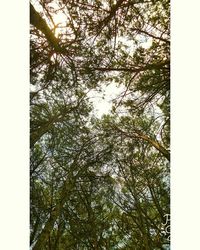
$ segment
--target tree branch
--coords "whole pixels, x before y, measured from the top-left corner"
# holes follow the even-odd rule
[[[115,126],[115,130],[116,129],[126,136],[130,138],[136,138],[141,139],[147,142],[152,146],[158,150],[169,162],[170,160],[170,152],[166,149],[160,144],[156,141],[147,136],[148,135],[143,134],[139,131],[135,130],[133,135],[132,133],[131,135],[126,132]]]
[[[160,69],[169,67],[169,61],[167,60],[168,61],[160,62],[161,63],[148,64],[144,66],[138,67],[139,68],[135,67],[127,68],[129,67],[122,68],[106,67],[102,67],[88,68],[91,70],[95,70],[104,72],[111,71],[120,71],[136,73],[138,72],[139,74],[139,72],[153,69]],[[165,67],[166,66],[168,67]]]
[[[36,28],[42,32],[45,36],[50,45],[53,47],[56,52],[64,52],[64,49],[60,46],[59,41],[55,36],[52,31],[49,27],[46,22],[35,9],[33,5],[30,2],[30,24],[31,24]]]

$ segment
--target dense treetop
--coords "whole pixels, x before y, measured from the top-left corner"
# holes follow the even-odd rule
[[[30,168],[31,198],[30,242],[32,250],[60,250],[69,249],[80,250],[84,249],[105,250],[120,249],[143,250],[169,249],[169,227],[166,223],[166,217],[170,212],[169,190],[170,130],[170,81],[169,0],[137,0],[77,0],[73,1],[69,0],[39,0],[30,2],[30,77],[31,81],[30,94]],[[104,87],[114,83],[125,88],[113,101],[111,113],[98,118],[94,113],[90,92],[95,91],[102,92]]]

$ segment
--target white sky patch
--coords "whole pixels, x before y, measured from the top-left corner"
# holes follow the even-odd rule
[[[145,49],[147,49],[151,47],[152,45],[153,39],[152,38],[148,38],[147,41],[146,40],[143,44],[142,42],[142,47]]]
[[[101,118],[102,115],[107,114],[111,111],[112,107],[112,101],[120,95],[124,90],[124,86],[120,85],[121,86],[117,86],[117,84],[113,82],[108,85],[104,85],[102,88],[102,92],[99,92],[95,90],[90,91],[88,94],[88,96],[91,102],[93,103],[94,109],[93,113],[96,117]]]
[[[150,37],[145,36],[140,34],[139,33],[136,37],[136,38],[140,43],[141,47],[144,47],[142,48],[147,49],[151,47],[152,45],[153,39]]]
[[[120,42],[124,45],[128,47],[126,48],[127,52],[131,54],[134,53],[137,48],[137,47],[132,40],[130,40],[125,37],[120,36],[120,38],[118,35],[117,39],[117,43],[121,43]],[[153,39],[150,37],[145,36],[141,34],[138,34],[136,37],[136,38],[138,41],[141,47],[145,49],[149,49],[152,45]],[[114,42],[114,37],[113,40],[112,42]]]

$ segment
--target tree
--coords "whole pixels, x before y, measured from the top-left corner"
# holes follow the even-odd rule
[[[163,227],[166,220],[165,215],[170,213],[170,171],[169,167],[170,155],[170,91],[170,77],[169,4],[168,0],[156,1],[128,1],[124,0],[112,1],[64,1],[41,1],[30,3],[30,78],[31,82],[30,103],[30,149],[31,217],[30,224],[31,230],[30,243],[33,250],[68,249],[144,249],[148,250],[165,249],[169,246],[168,233]],[[91,90],[101,91],[103,87],[113,82],[124,87],[124,91],[114,100],[111,113],[98,120],[91,111],[93,107],[88,94]],[[55,23],[55,17],[62,14],[63,23]]]

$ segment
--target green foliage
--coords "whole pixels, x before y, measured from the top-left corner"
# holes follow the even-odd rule
[[[33,250],[96,249],[150,250],[163,249],[169,242],[161,228],[170,209],[169,156],[170,120],[169,23],[169,0],[155,1],[106,1],[70,1],[61,0],[59,1],[40,1],[31,7],[30,68],[31,91],[30,96],[30,199],[31,207],[30,230],[30,243]],[[94,116],[92,103],[88,95],[91,90],[100,91],[112,82],[124,87],[125,91],[113,101],[113,111],[99,119]],[[53,20],[61,11],[65,18],[62,23],[56,24]],[[39,13],[36,9],[38,3],[43,11]],[[37,23],[38,18],[43,21]]]

